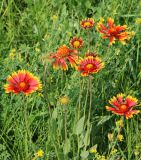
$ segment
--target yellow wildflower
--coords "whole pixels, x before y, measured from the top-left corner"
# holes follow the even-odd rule
[[[116,121],[116,124],[117,126],[122,128],[124,126],[123,121],[121,118],[120,120]]]
[[[14,58],[16,54],[14,52],[10,52],[9,54],[9,58],[12,59]]]
[[[39,150],[34,154],[38,157],[43,157],[44,153],[45,152],[41,149]]]
[[[108,133],[108,139],[109,141],[113,141],[113,137],[114,137],[113,133]]]
[[[111,152],[112,156],[113,155],[116,153],[117,153],[117,149],[113,148]]]
[[[54,15],[51,17],[51,20],[56,21],[58,18],[58,16]]]
[[[90,154],[91,153],[97,153],[97,145],[94,146],[89,149]]]
[[[118,134],[117,137],[117,138],[119,141],[123,141],[124,138],[122,134]]]
[[[62,105],[68,105],[70,101],[69,97],[68,96],[64,96],[60,98],[59,101]]]

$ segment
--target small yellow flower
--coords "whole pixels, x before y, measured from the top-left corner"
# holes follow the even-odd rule
[[[120,120],[116,121],[116,125],[121,128],[124,126],[123,121],[121,118]]]
[[[122,134],[118,134],[117,137],[117,138],[119,141],[123,141],[124,138]]]
[[[113,141],[113,137],[114,137],[113,133],[108,133],[108,139],[109,141]]]
[[[35,153],[35,156],[39,157],[43,157],[44,155],[44,151],[41,149],[39,150]]]
[[[54,15],[51,17],[51,20],[56,21],[58,18],[58,16]]]
[[[136,18],[135,23],[137,24],[141,24],[141,18]]]
[[[97,153],[97,145],[94,146],[89,149],[90,154],[91,153]]]
[[[59,101],[62,105],[68,105],[70,101],[69,97],[68,96],[64,96],[60,98]]]
[[[14,52],[10,52],[9,54],[9,58],[12,59],[14,58],[16,54]]]
[[[113,154],[117,153],[117,149],[113,148],[111,152],[111,155],[115,155]]]

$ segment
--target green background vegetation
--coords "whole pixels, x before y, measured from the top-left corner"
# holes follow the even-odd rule
[[[101,160],[96,158],[93,154],[89,154],[88,149],[97,144],[98,153],[101,155],[109,156],[108,160],[120,160],[123,158],[126,160],[141,160],[141,149],[137,146],[141,146],[141,125],[140,114],[129,121],[128,126],[125,120],[124,122],[125,126],[122,132],[124,136],[123,143],[116,140],[112,144],[108,142],[107,134],[110,132],[118,132],[114,122],[119,120],[119,116],[113,115],[105,110],[105,106],[110,98],[118,93],[130,94],[136,97],[141,101],[141,31],[141,24],[135,24],[136,18],[141,18],[141,2],[138,0],[79,0],[13,0],[0,0],[0,44],[0,101],[0,160],[31,160],[37,150],[41,148],[46,153],[42,159],[49,160],[71,160],[92,159]],[[101,39],[95,28],[90,32],[91,42],[91,51],[96,52],[100,55],[105,63],[105,68],[101,70],[98,74],[94,75],[92,81],[93,82],[92,91],[93,96],[91,118],[89,122],[87,119],[89,102],[88,79],[80,77],[78,72],[70,68],[66,73],[59,70],[53,70],[50,62],[47,57],[49,52],[55,52],[58,47],[63,44],[69,45],[70,39],[74,36],[82,37],[84,41],[84,46],[80,53],[82,58],[87,50],[87,36],[86,31],[80,28],[80,21],[88,17],[92,17],[97,23],[102,16],[106,20],[108,16],[114,18],[116,24],[127,25],[131,31],[137,32],[125,46],[118,42],[109,48],[108,41]],[[5,94],[3,86],[6,82],[6,77],[14,71],[20,70],[18,69],[26,69],[40,77],[43,87],[42,93],[44,97],[39,96],[37,92],[27,97],[21,95]],[[68,138],[66,142],[64,139],[64,107],[59,104],[59,98],[64,95],[70,96],[70,103],[67,107],[67,120]],[[13,48],[16,48],[16,54],[14,58],[10,58],[9,54]],[[113,155],[109,155],[112,147],[117,148],[118,152]],[[136,157],[134,152],[138,148],[139,153]],[[51,19],[54,15],[58,16],[56,20]]]

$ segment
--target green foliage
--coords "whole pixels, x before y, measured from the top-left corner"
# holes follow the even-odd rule
[[[124,126],[121,130],[124,137],[124,142],[119,142],[116,138],[115,142],[109,142],[107,137],[108,133],[116,133],[118,130],[114,122],[120,118],[105,111],[105,106],[108,105],[108,100],[113,96],[119,93],[131,94],[141,100],[141,94],[140,90],[141,80],[141,47],[140,43],[141,31],[141,24],[135,24],[136,18],[141,18],[141,2],[137,0],[86,0],[73,0],[69,1],[63,0],[6,0],[0,0],[0,33],[1,37],[0,42],[0,73],[1,71],[0,81],[0,160],[31,160],[39,149],[44,150],[44,156],[39,159],[48,160],[71,160],[88,159],[101,160],[103,155],[109,160],[136,160],[140,160],[141,150],[140,146],[141,142],[141,137],[140,114],[128,123],[128,133],[127,130],[127,121],[124,122]],[[129,29],[136,32],[136,33],[125,46],[117,42],[111,47],[108,46],[108,40],[103,40],[99,35],[95,29],[90,31],[90,49],[101,57],[105,63],[105,67],[99,73],[94,75],[92,79],[92,105],[91,112],[89,109],[90,97],[88,79],[80,77],[80,74],[69,66],[69,70],[65,72],[58,70],[52,70],[52,63],[48,60],[49,52],[55,52],[58,47],[64,44],[69,45],[70,39],[74,36],[82,37],[84,41],[84,46],[80,53],[83,58],[88,49],[87,44],[87,32],[80,27],[80,21],[88,17],[93,17],[96,23],[102,17],[111,17],[115,19],[115,23],[129,26]],[[18,69],[26,69],[33,73],[40,78],[43,85],[43,90],[39,93],[35,93],[29,96],[25,97],[21,94],[17,95],[10,94],[6,94],[3,87],[6,82],[6,77]],[[66,106],[62,106],[59,102],[59,98],[66,95],[70,98],[70,103]],[[67,139],[65,139],[66,134],[64,130],[65,115],[64,110],[67,109]],[[89,149],[97,144],[97,153],[89,153]],[[114,153],[112,152],[115,147],[118,151]],[[11,52],[15,55],[10,56]],[[16,51],[12,51],[15,47]]]

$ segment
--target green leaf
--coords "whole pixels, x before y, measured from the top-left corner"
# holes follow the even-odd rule
[[[64,150],[64,154],[66,154],[70,152],[71,147],[70,140],[68,138],[65,142],[63,150]]]
[[[77,122],[76,127],[75,134],[78,135],[82,133],[84,128],[84,124],[85,116],[84,116]]]
[[[97,126],[102,125],[112,117],[113,116],[103,116],[101,117],[100,118],[100,119],[98,123],[97,122]]]
[[[52,114],[52,118],[55,119],[56,119],[58,114],[57,113],[57,108],[55,108]]]
[[[89,152],[87,151],[82,151],[80,156],[83,158],[87,158],[89,154]]]
[[[84,141],[84,145],[87,146],[90,144],[90,137],[91,129],[91,125],[87,130],[85,134]]]

